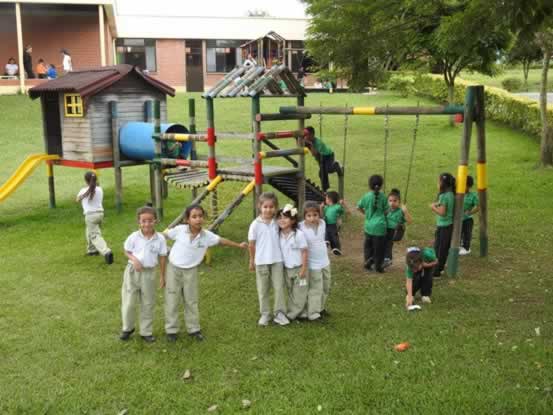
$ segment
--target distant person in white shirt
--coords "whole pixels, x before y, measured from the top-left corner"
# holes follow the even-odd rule
[[[198,267],[202,261],[208,248],[217,245],[223,245],[246,249],[247,242],[237,243],[219,236],[210,231],[202,229],[206,211],[199,205],[191,205],[186,209],[184,217],[184,224],[165,231],[164,235],[175,242],[170,252],[165,285],[165,329],[168,341],[173,342],[177,340],[179,329],[178,311],[181,300],[184,300],[184,307],[185,311],[184,318],[188,334],[200,342],[205,338],[201,332],[199,319],[198,296]]]
[[[86,225],[87,255],[92,256],[103,255],[107,264],[113,264],[113,254],[103,238],[100,227],[104,218],[103,199],[103,192],[102,187],[98,186],[96,173],[89,171],[83,176],[87,186],[82,188],[77,195],[76,202],[81,203]]]
[[[61,49],[60,53],[61,52],[63,60],[62,66],[64,72],[71,72],[73,69],[71,56],[67,49]]]
[[[256,60],[255,59],[252,55],[251,53],[249,54],[248,54],[247,58],[244,62],[243,65],[248,68],[252,66],[256,66],[257,64]]]
[[[325,221],[321,219],[319,203],[312,201],[307,201],[304,207],[304,220],[299,225],[299,229],[303,231],[306,237],[308,244],[309,283],[308,294],[308,304],[307,311],[309,320],[319,320],[326,312],[326,301],[330,292],[331,276],[330,262],[325,241],[326,227]]]
[[[272,286],[274,297],[273,311],[275,324],[286,325],[290,323],[286,315],[286,302],[285,285],[283,271],[283,260],[279,240],[279,228],[275,218],[278,207],[278,200],[275,194],[270,192],[260,194],[258,201],[258,207],[260,214],[250,225],[248,235],[250,259],[249,264],[249,269],[256,272],[256,283],[261,317],[258,321],[258,325],[267,326],[271,320],[270,291]]]
[[[135,330],[136,305],[140,305],[140,335],[144,341],[150,343],[155,341],[153,334],[153,325],[156,296],[155,269],[159,262],[160,268],[160,287],[165,287],[165,274],[167,250],[167,244],[163,235],[155,230],[157,219],[156,210],[150,206],[138,208],[137,217],[139,230],[132,233],[126,240],[124,244],[125,253],[128,259],[128,263],[125,269],[121,291],[122,301],[121,309],[122,317],[122,331],[119,339],[127,341]]]
[[[18,74],[19,68],[14,58],[10,57],[7,64],[5,66],[5,75],[10,76],[15,76]]]

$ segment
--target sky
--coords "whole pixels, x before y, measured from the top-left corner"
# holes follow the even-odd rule
[[[204,0],[116,0],[117,15],[181,16],[224,17],[242,17],[248,15],[248,10],[262,10],[268,12],[270,16],[285,18],[305,18],[305,6],[298,0]]]

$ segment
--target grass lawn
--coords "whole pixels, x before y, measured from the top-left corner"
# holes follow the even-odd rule
[[[501,88],[503,88],[502,81],[509,78],[516,78],[520,80],[522,85],[524,81],[524,77],[522,68],[509,68],[496,76],[492,77],[475,72],[461,72],[460,77],[469,81],[481,82],[482,84]],[[528,81],[528,91],[523,86],[520,91],[511,91],[513,92],[539,92],[541,83],[541,68],[534,68],[529,70]],[[550,79],[548,85],[548,91],[553,90],[553,80]]]
[[[243,398],[252,401],[250,413],[441,414],[551,414],[553,410],[553,280],[551,276],[551,250],[553,246],[553,170],[535,169],[539,148],[535,139],[488,122],[490,257],[478,258],[478,224],[475,228],[473,255],[462,258],[459,279],[444,278],[434,284],[433,303],[414,315],[404,311],[402,254],[397,253],[394,267],[382,277],[364,273],[360,268],[362,217],[350,216],[342,233],[347,255],[333,261],[333,289],[328,306],[332,315],[324,324],[292,324],[288,327],[257,328],[258,308],[254,274],[248,272],[246,255],[232,248],[215,248],[213,265],[202,267],[200,280],[200,317],[207,342],[195,343],[184,336],[175,344],[166,343],[163,333],[162,291],[158,295],[154,332],[158,339],[152,346],[135,337],[128,343],[119,342],[121,277],[126,262],[121,251],[124,240],[136,227],[134,210],[149,199],[147,168],[135,167],[124,170],[124,212],[114,212],[113,171],[101,171],[100,178],[105,190],[106,219],[103,233],[116,255],[115,265],[106,266],[100,258],[86,258],[82,212],[73,199],[82,184],[82,169],[55,168],[58,209],[48,210],[45,171],[43,166],[14,194],[0,206],[0,277],[3,301],[0,310],[0,414],[116,414],[127,408],[129,414],[204,414],[211,405],[218,405],[216,413],[239,413]],[[415,220],[400,247],[431,243],[435,220],[428,206],[435,199],[437,175],[443,171],[456,172],[461,127],[450,128],[444,117],[422,117],[408,204]],[[0,98],[0,181],[4,182],[28,153],[43,151],[39,104],[23,96]],[[346,196],[352,205],[365,193],[368,175],[383,172],[383,118],[352,117],[349,121],[346,161]],[[392,116],[387,187],[404,189],[414,118]],[[383,92],[379,96],[310,94],[305,105],[416,105],[416,99],[405,99]],[[248,131],[249,100],[216,100],[216,126],[219,131]],[[250,197],[220,229],[222,235],[238,241],[245,240],[252,210]],[[343,160],[343,117],[324,118],[323,137],[336,151],[337,159]],[[171,188],[161,229],[192,199],[189,192]],[[187,95],[180,95],[169,104],[170,120],[185,122]],[[218,142],[218,154],[248,155],[248,143]],[[225,182],[221,187],[221,200],[229,200],[241,186]],[[269,112],[290,101],[266,99],[261,110]],[[198,96],[198,128],[205,128],[204,104]],[[412,347],[401,354],[393,350],[394,344],[408,340]],[[315,162],[308,160],[308,175],[316,178]],[[192,372],[192,380],[185,382],[180,378],[187,368]],[[270,128],[294,128],[292,123],[278,123]],[[319,129],[317,116],[310,121]],[[471,173],[476,164],[472,152]]]

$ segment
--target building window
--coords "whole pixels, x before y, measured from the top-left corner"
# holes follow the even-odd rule
[[[242,64],[242,58],[240,48],[239,46],[245,42],[237,40],[207,40],[207,72],[222,72],[224,73],[229,72],[236,66]]]
[[[139,67],[140,69],[152,72],[156,72],[156,54],[155,39],[116,39],[117,64],[127,64]]]
[[[82,117],[84,116],[81,96],[77,94],[64,94],[64,101],[65,117]]]

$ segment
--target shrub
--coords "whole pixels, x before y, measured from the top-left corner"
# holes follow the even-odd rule
[[[400,76],[392,76],[387,83],[387,87],[389,90],[396,91],[403,97],[407,97],[412,91],[412,81],[408,78]]]
[[[508,91],[517,91],[521,89],[523,85],[523,83],[520,79],[516,78],[505,78],[501,83],[504,89]]]
[[[527,98],[513,95],[502,89],[493,87],[485,86],[485,95],[486,115],[487,119],[498,121],[507,125],[515,129],[523,131],[537,137],[541,135],[541,120],[538,102]],[[442,77],[437,75],[423,75],[412,78],[412,88],[417,95],[428,97],[443,103],[447,102],[447,88]],[[465,91],[467,86],[476,85],[476,83],[465,81],[457,78],[455,86],[455,103],[460,104],[464,102]],[[548,113],[549,122],[553,124],[553,108],[549,106]]]

